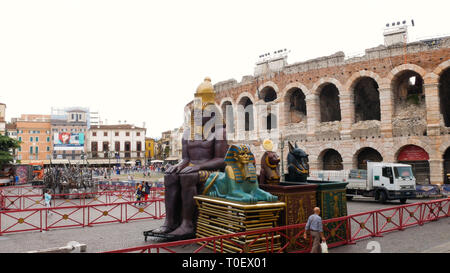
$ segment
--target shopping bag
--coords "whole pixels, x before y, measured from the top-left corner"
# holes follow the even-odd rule
[[[321,252],[324,253],[328,253],[328,247],[326,243],[327,242],[323,242],[320,244],[321,248]]]

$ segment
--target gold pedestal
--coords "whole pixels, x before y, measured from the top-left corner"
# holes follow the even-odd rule
[[[259,202],[256,204],[248,204],[230,201],[225,199],[209,197],[200,195],[194,197],[199,211],[196,233],[196,237],[200,238],[230,234],[276,227],[281,212],[285,207],[285,202]],[[245,253],[250,252],[259,253],[267,251],[266,234],[258,234],[254,235],[246,235],[231,239],[232,242],[223,239],[223,251],[229,253],[241,252],[243,248]],[[273,251],[280,250],[280,235],[274,235],[273,240]],[[220,251],[220,243],[216,242],[215,249]],[[213,248],[214,244],[211,242],[205,247]],[[268,234],[270,242],[269,247],[272,243],[272,235]]]

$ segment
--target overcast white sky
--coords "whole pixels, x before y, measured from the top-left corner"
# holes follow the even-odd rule
[[[410,29],[410,40],[450,33],[449,1],[383,1],[289,1],[183,0],[146,1],[124,0],[28,0],[0,0],[0,101],[7,104],[6,116],[8,120],[21,114],[50,114],[50,107],[84,106],[99,111],[102,118],[113,124],[120,120],[140,126],[145,122],[148,136],[160,137],[162,131],[179,127],[183,121],[183,107],[192,99],[196,88],[209,75],[214,83],[234,78],[239,82],[244,75],[251,75],[258,56],[263,53],[286,48],[291,51],[287,62],[292,63],[332,54],[341,50],[350,56],[383,43],[382,28],[389,22],[414,19],[416,27]]]

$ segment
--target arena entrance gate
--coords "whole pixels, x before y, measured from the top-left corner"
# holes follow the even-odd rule
[[[410,164],[412,167],[413,173],[416,179],[417,184],[425,185],[430,184],[430,177],[429,156],[427,152],[422,148],[418,146],[414,145],[405,145],[399,152],[396,160],[400,163]]]

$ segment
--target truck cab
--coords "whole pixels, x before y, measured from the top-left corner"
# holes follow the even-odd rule
[[[408,198],[414,198],[416,195],[415,187],[416,181],[412,171],[411,165],[397,163],[367,162],[367,191],[373,191],[373,195],[375,199],[381,202],[385,202],[387,200],[392,200],[399,199],[404,204]]]

